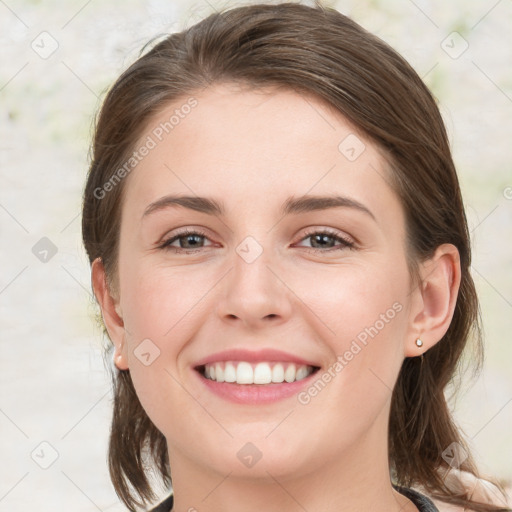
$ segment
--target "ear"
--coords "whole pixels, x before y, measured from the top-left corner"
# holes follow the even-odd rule
[[[458,250],[453,244],[442,244],[436,250],[432,258],[422,263],[420,273],[422,281],[413,292],[411,315],[412,319],[405,344],[404,351],[405,357],[419,356],[440,341],[447,331],[452,320],[461,280],[460,257]],[[424,344],[420,347],[416,346],[416,338],[421,339]]]
[[[119,370],[128,370],[128,359],[126,351],[125,336],[126,333],[118,298],[114,297],[109,290],[106,278],[106,273],[101,258],[96,258],[92,264],[91,275],[92,284],[95,296],[100,306],[104,323],[110,338],[113,343],[115,348],[114,355],[114,363]]]

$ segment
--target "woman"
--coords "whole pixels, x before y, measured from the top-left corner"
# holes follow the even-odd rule
[[[83,239],[92,267],[92,283],[115,354],[115,397],[109,452],[110,473],[117,493],[132,511],[156,499],[154,474],[174,490],[154,511],[353,511],[357,510],[438,511],[429,496],[453,510],[510,510],[496,487],[475,486],[478,471],[448,409],[443,393],[472,334],[480,344],[477,294],[470,273],[470,241],[460,190],[444,126],[434,99],[413,69],[389,46],[334,9],[283,3],[242,7],[214,14],[184,32],[171,35],[135,62],[116,82],[106,97],[97,123],[83,209]]]

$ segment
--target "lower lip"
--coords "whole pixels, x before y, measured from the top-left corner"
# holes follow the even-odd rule
[[[198,371],[194,370],[203,384],[212,392],[217,395],[232,402],[240,404],[261,404],[270,403],[285,399],[295,395],[310,384],[318,370],[314,372],[304,379],[290,383],[285,382],[268,384],[263,385],[259,384],[250,384],[222,383],[206,378]]]

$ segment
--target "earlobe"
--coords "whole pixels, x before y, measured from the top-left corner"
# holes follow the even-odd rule
[[[460,258],[457,248],[452,244],[442,244],[436,250],[434,256],[422,264],[421,273],[422,281],[420,285],[415,291],[418,305],[413,312],[413,316],[404,348],[404,356],[413,357],[421,355],[441,340],[449,328],[454,312],[461,279]]]
[[[97,258],[92,262],[91,273],[91,278],[93,290],[100,307],[104,324],[111,340],[115,347],[114,356],[114,363],[118,369],[123,370],[128,369],[128,363],[125,342],[125,335],[126,333],[121,308],[119,302],[119,298],[114,297],[110,291],[107,283],[106,274],[101,258]]]
[[[115,348],[114,352],[113,361],[116,367],[120,370],[128,370],[129,368],[128,363],[125,346],[124,337],[120,344],[115,344]]]

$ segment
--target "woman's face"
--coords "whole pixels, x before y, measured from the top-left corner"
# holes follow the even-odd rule
[[[167,439],[171,461],[221,473],[245,476],[305,474],[321,467],[375,453],[386,448],[390,398],[401,364],[416,333],[411,328],[414,300],[406,262],[404,213],[374,145],[355,132],[343,117],[314,97],[283,90],[243,91],[231,84],[217,85],[168,107],[152,119],[140,141],[137,166],[126,179],[119,248],[119,296],[117,311],[123,320],[122,355],[117,366],[130,369],[136,391],[147,414]],[[171,197],[190,197],[180,205],[172,202]]]

